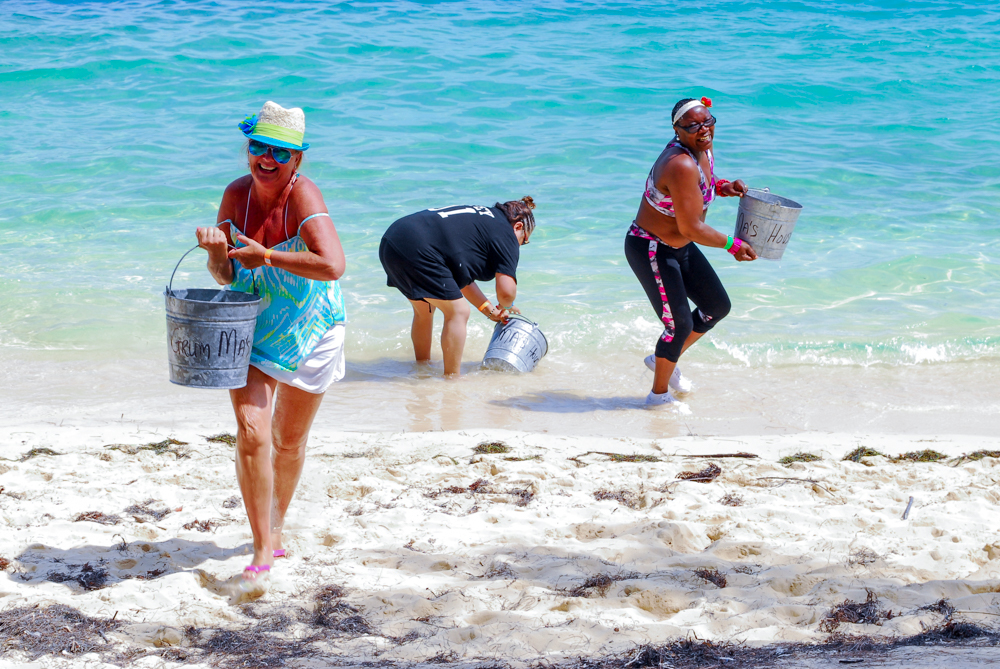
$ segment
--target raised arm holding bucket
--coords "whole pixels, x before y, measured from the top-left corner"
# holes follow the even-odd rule
[[[739,261],[755,260],[757,256],[751,246],[706,225],[705,218],[709,205],[716,196],[743,196],[748,189],[742,180],[731,182],[715,178],[712,146],[716,120],[709,110],[711,99],[682,99],[672,108],[671,119],[676,136],[661,153],[650,171],[637,215],[625,238],[625,254],[632,269],[642,285],[664,329],[656,344],[655,354],[647,357],[644,363],[654,371],[653,387],[646,400],[648,405],[671,406],[687,412],[687,405],[676,399],[670,391],[687,392],[693,387],[676,366],[681,354],[730,312],[730,300],[718,277],[698,245],[725,249]],[[688,302],[689,298],[697,307],[692,313]]]
[[[345,271],[345,258],[339,239],[318,187],[297,172],[308,144],[304,144],[305,117],[301,109],[285,109],[269,100],[259,113],[239,123],[246,138],[249,174],[232,182],[225,190],[219,210],[217,227],[197,229],[198,243],[209,252],[208,269],[218,283],[262,296],[262,310],[257,319],[246,386],[229,391],[237,421],[237,476],[253,534],[254,556],[243,575],[243,584],[250,588],[266,585],[263,579],[275,558],[283,556],[281,527],[303,467],[308,432],[327,388],[344,375],[344,300],[337,281]]]

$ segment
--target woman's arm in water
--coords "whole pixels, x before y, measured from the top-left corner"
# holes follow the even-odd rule
[[[492,304],[475,282],[473,282],[461,289],[463,295],[476,309],[481,311],[485,315],[492,321],[497,322],[506,322],[509,318],[509,314],[506,309]]]

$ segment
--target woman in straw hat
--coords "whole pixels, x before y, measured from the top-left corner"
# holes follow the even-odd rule
[[[715,178],[712,148],[716,120],[709,110],[712,105],[710,98],[698,99],[682,99],[675,104],[671,116],[676,136],[664,149],[650,170],[637,215],[625,238],[625,254],[630,266],[642,285],[664,329],[656,344],[655,354],[647,357],[644,362],[654,373],[653,387],[646,400],[647,405],[668,406],[688,413],[688,407],[670,392],[688,392],[693,387],[676,366],[680,355],[728,314],[731,304],[724,287],[698,245],[725,249],[739,261],[752,261],[758,256],[749,245],[715,230],[705,223],[707,210],[714,197],[743,196],[748,190],[742,179],[732,182]],[[693,313],[688,303],[689,298],[697,306]]]
[[[304,150],[305,117],[301,108],[286,109],[268,100],[261,111],[238,124],[248,141],[246,149],[250,173],[230,183],[223,196],[216,227],[197,228],[198,243],[209,252],[208,268],[218,283],[262,295],[263,311],[258,315],[246,387],[229,391],[238,424],[236,471],[253,535],[254,557],[242,576],[244,587],[261,587],[275,557],[283,557],[281,527],[303,467],[306,444],[310,428],[327,387],[344,376],[344,300],[337,281],[345,272],[345,255],[318,186],[298,172]]]

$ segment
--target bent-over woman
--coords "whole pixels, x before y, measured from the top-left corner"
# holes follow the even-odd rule
[[[715,178],[712,146],[716,120],[709,110],[711,99],[683,99],[676,103],[671,114],[675,137],[664,149],[650,170],[637,215],[625,238],[625,254],[630,266],[642,285],[664,329],[656,344],[655,354],[647,357],[645,363],[654,373],[653,387],[646,400],[649,405],[669,405],[685,412],[690,409],[669,391],[688,392],[693,387],[676,366],[680,356],[730,312],[731,304],[724,287],[698,245],[725,249],[739,261],[752,261],[758,256],[749,245],[715,230],[704,223],[708,207],[716,196],[743,196],[748,190],[742,179],[732,182]],[[690,307],[689,298],[697,306],[693,312]]]
[[[520,246],[526,244],[535,227],[533,198],[525,197],[520,200],[497,203],[492,207],[459,205],[421,211],[396,220],[384,234],[380,244],[379,257],[387,276],[387,285],[396,288],[409,300],[413,310],[411,336],[416,362],[430,362],[434,312],[439,309],[445,316],[441,339],[445,375],[459,375],[471,304],[492,321],[506,322],[511,314],[521,313],[513,306],[517,291],[516,275]],[[476,282],[496,279],[496,304],[488,300]]]
[[[297,172],[308,144],[304,143],[305,117],[301,108],[286,109],[268,100],[259,113],[238,124],[247,139],[248,174],[232,182],[225,190],[219,210],[217,227],[197,228],[198,243],[209,252],[208,269],[219,284],[262,295],[262,312],[258,315],[246,387],[230,391],[238,426],[236,472],[253,535],[254,556],[244,571],[242,584],[248,588],[263,587],[274,558],[284,556],[282,525],[301,473],[310,429],[327,387],[344,376],[345,307],[338,281],[345,271],[345,257],[336,230],[317,185]]]

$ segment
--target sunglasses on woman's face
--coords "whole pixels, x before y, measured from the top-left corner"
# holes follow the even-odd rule
[[[271,146],[255,140],[250,140],[248,148],[250,154],[256,156],[262,156],[270,150],[273,159],[280,164],[287,164],[292,156],[292,151],[288,149]]]
[[[676,126],[691,134],[697,133],[704,127],[711,127],[715,125],[717,120],[714,116],[710,116],[706,121],[685,126],[680,125]]]

